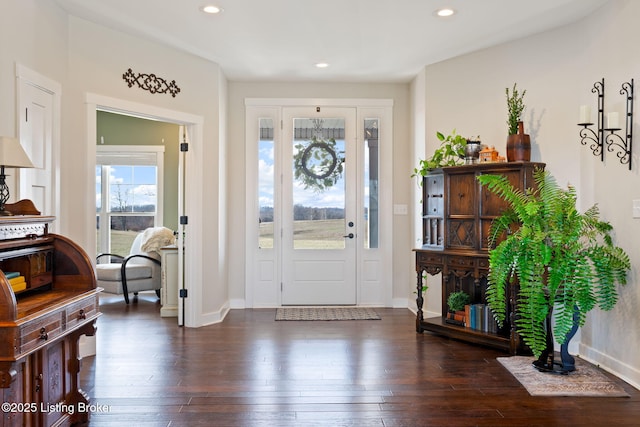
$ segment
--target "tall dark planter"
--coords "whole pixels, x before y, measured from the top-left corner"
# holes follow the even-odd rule
[[[523,122],[519,120],[518,125],[518,133],[516,134],[509,135],[507,139],[507,162],[524,161],[530,161],[531,149],[530,136],[524,133]]]
[[[552,311],[551,309],[546,319],[546,348],[539,357],[533,364],[539,371],[566,374],[575,370],[575,358],[568,352],[569,343],[578,330],[579,324],[579,318],[578,307],[575,306],[573,316],[573,327],[566,336],[560,348],[560,362],[555,361],[553,332],[551,323]]]

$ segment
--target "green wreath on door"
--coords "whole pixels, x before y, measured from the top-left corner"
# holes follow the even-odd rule
[[[311,189],[317,193],[323,192],[335,185],[342,175],[344,167],[344,160],[343,153],[338,152],[335,139],[324,140],[313,136],[309,142],[295,145],[294,162],[294,178],[302,184],[305,189]]]

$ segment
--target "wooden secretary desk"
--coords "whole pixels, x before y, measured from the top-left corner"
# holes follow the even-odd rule
[[[423,207],[422,211],[423,247],[415,250],[417,278],[417,309],[416,332],[430,331],[456,339],[497,348],[515,354],[527,351],[515,330],[513,314],[516,301],[517,286],[513,285],[508,291],[508,320],[502,328],[477,327],[483,322],[478,320],[474,326],[453,324],[447,321],[447,298],[452,292],[463,291],[471,297],[472,305],[484,306],[485,298],[489,268],[488,249],[488,238],[492,220],[500,215],[506,207],[506,202],[478,183],[476,176],[483,174],[505,175],[516,188],[523,189],[534,187],[533,173],[536,168],[544,168],[544,163],[520,162],[504,163],[484,163],[435,169],[423,178]],[[424,273],[432,275],[442,274],[442,315],[425,319],[423,313],[423,277]]]
[[[40,216],[29,201],[21,201],[14,205],[7,205],[7,209],[17,215],[0,217],[0,390],[3,404],[0,421],[0,427],[29,426],[61,426],[87,421],[88,399],[79,386],[80,361],[78,351],[78,341],[81,335],[94,335],[95,322],[99,315],[95,273],[87,254],[69,238],[48,232],[54,217]],[[12,284],[14,274],[24,278],[21,284]]]

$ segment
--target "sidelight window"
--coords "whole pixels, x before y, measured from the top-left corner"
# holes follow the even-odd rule
[[[364,229],[365,233],[364,244],[364,249],[378,248],[379,226],[379,172],[380,168],[379,159],[379,141],[378,137],[379,123],[379,119],[375,118],[370,118],[364,120],[364,142],[363,146],[364,150]]]

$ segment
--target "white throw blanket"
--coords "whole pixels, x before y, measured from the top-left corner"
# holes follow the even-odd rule
[[[172,230],[165,227],[154,227],[150,228],[147,228],[143,233],[141,244],[141,250],[144,252],[157,252],[162,247],[175,244],[175,237]]]

